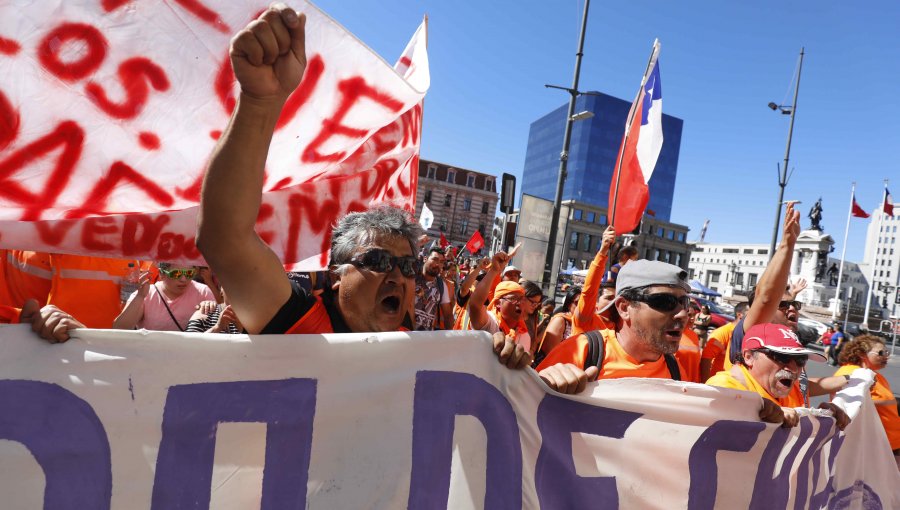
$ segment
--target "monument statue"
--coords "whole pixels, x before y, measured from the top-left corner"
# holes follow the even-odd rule
[[[809,212],[808,217],[811,221],[810,230],[816,230],[820,232],[824,230],[821,224],[822,214],[822,201],[821,197],[820,197]]]
[[[829,286],[835,286],[839,283],[837,282],[839,270],[836,264],[837,263],[833,263],[831,267],[827,271],[829,279]]]
[[[817,282],[822,282],[825,276],[827,268],[827,253],[829,252],[823,250],[818,253],[816,269],[815,280]]]

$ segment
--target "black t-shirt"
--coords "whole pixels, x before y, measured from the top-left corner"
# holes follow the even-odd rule
[[[284,334],[314,307],[317,301],[316,297],[306,291],[298,281],[291,280],[292,294],[285,303],[263,329],[260,334]],[[323,305],[331,323],[332,331],[323,331],[320,333],[347,333],[351,332],[339,311],[334,300],[336,296],[331,292],[326,291],[321,297]]]

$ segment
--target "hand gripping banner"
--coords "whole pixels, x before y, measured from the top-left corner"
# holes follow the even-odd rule
[[[583,395],[568,397],[550,391],[532,370],[511,371],[498,363],[485,332],[454,332],[295,336],[256,336],[79,330],[70,342],[54,346],[36,338],[26,325],[0,327],[0,488],[4,508],[152,509],[339,508],[484,509],[655,508],[787,509],[820,508],[892,509],[900,507],[900,476],[869,394],[872,372],[858,370],[836,400],[854,420],[844,432],[836,431],[833,418],[805,415],[791,430],[759,422],[760,397],[756,394],[675,381],[627,379],[591,383]]]
[[[234,107],[237,89],[228,58],[229,39],[267,6],[263,0],[75,0],[63,2],[6,2],[0,9],[0,247],[53,252],[200,263],[202,259],[194,244],[197,208],[204,166]],[[414,210],[423,96],[430,85],[424,22],[393,68],[315,6],[305,2],[292,2],[294,8],[307,14],[307,68],[302,82],[286,104],[271,144],[257,231],[286,264],[297,269],[315,269],[326,265],[331,226],[341,216],[375,202],[388,202]]]

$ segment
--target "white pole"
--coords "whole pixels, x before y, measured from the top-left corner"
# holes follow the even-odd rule
[[[852,210],[855,193],[855,182],[853,182],[851,188],[851,198],[845,230],[845,234],[842,247],[841,261],[839,266],[838,283],[836,287],[834,305],[833,303],[831,321],[834,323],[840,307],[840,292],[842,285],[842,276],[844,267],[847,245],[850,222],[852,214]]]
[[[875,284],[874,280],[875,276],[876,257],[877,259],[880,241],[882,221],[884,214],[884,209],[883,205],[886,200],[887,188],[887,180],[885,180],[885,190],[883,194],[883,199],[878,218],[878,233],[879,239],[876,243],[876,250],[873,255],[871,267],[871,278],[869,282],[869,287],[867,296],[863,323],[868,327],[868,322],[872,296]]]

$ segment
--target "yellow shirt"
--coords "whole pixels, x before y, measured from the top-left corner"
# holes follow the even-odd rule
[[[792,387],[791,391],[785,398],[776,398],[770,394],[767,390],[754,379],[747,368],[742,365],[736,365],[742,374],[746,384],[743,383],[728,370],[718,372],[705,383],[712,386],[722,387],[754,392],[767,399],[778,404],[783,407],[803,407],[804,405],[802,394],[799,389],[799,385],[795,383]]]

